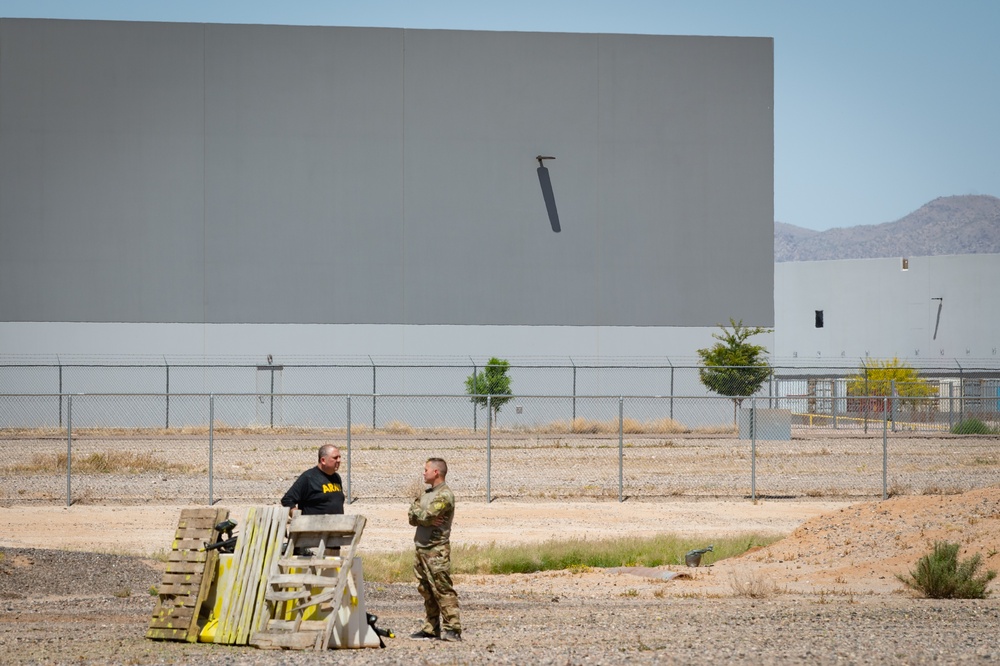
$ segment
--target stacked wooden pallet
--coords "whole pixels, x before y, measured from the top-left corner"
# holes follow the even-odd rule
[[[297,516],[290,524],[286,553],[273,559],[269,573],[264,597],[266,609],[258,630],[249,643],[260,648],[283,648],[324,650],[330,647],[334,629],[345,593],[349,593],[356,605],[359,591],[353,588],[351,573],[358,545],[366,522],[364,516],[332,515]],[[307,551],[303,556],[294,553]],[[331,549],[338,554],[331,557]]]
[[[228,518],[229,510],[221,508],[182,509],[164,576],[158,590],[158,600],[146,636],[152,639],[194,642],[198,640],[198,619],[202,604],[207,596],[215,573],[218,554],[216,550],[204,551],[204,544],[214,542],[218,534],[214,527]]]
[[[267,574],[271,571],[274,558],[279,557],[288,512],[287,508],[279,506],[250,507],[244,522],[233,556],[233,583],[228,589],[219,591],[223,598],[214,639],[216,643],[235,645],[247,645],[250,637],[262,621]]]

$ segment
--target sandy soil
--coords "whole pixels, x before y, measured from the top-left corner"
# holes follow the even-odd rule
[[[506,576],[457,575],[466,639],[460,644],[405,639],[419,621],[422,604],[412,583],[367,584],[368,606],[401,635],[384,650],[345,650],[335,656],[337,663],[377,666],[392,664],[649,664],[704,661],[756,663],[947,663],[1000,660],[1000,599],[961,601],[915,599],[897,579],[939,539],[962,543],[962,557],[981,553],[987,568],[1000,570],[1000,487],[952,495],[901,496],[881,502],[736,502],[702,501],[624,502],[460,503],[454,534],[456,543],[527,542],[570,536],[593,538],[672,532],[692,537],[748,532],[788,534],[773,545],[703,567],[559,572]],[[177,505],[132,507],[82,505],[63,507],[14,505],[0,509],[0,659],[21,664],[199,663],[204,664],[326,664],[333,655],[263,651],[244,647],[148,641],[143,637],[155,598],[139,593],[158,582],[157,562],[123,554],[147,555],[168,549],[180,509]],[[349,509],[370,518],[362,546],[370,551],[409,548],[412,532],[403,519],[405,504],[356,503]],[[663,581],[667,569],[684,576]],[[247,507],[229,506],[238,519]]]
[[[459,502],[452,538],[455,544],[522,543],[557,538],[601,538],[627,535],[646,536],[668,532],[694,536],[752,532],[764,534],[787,534],[807,519],[848,506],[847,502],[825,501],[793,502],[704,501],[622,502],[604,500],[595,502],[554,501],[538,502]],[[0,546],[84,550],[127,554],[150,555],[170,548],[181,506],[111,506],[75,505],[70,507],[14,505],[0,509]],[[407,502],[354,502],[346,511],[364,515],[368,521],[362,543],[364,551],[390,551],[411,548],[413,531],[406,521]],[[248,506],[220,504],[228,509],[239,524]]]
[[[857,594],[884,594],[901,588],[894,574],[905,571],[938,540],[959,541],[964,553],[981,553],[988,568],[1000,569],[1000,488],[987,488],[954,495],[902,496],[881,502],[789,501],[671,501],[526,502],[460,503],[453,532],[454,544],[525,543],[557,538],[608,538],[672,533],[691,537],[748,533],[789,535],[775,544],[742,557],[684,572],[693,575],[677,587],[688,593],[730,595],[735,584],[752,583],[795,592],[833,591]],[[96,506],[48,507],[16,505],[0,509],[0,547],[84,550],[122,554],[149,555],[169,549],[180,508],[176,506]],[[355,502],[347,511],[368,517],[361,553],[409,549],[413,530],[405,521],[406,504]],[[588,576],[571,579],[549,573],[553,581],[590,584]],[[248,506],[229,506],[238,523]],[[608,572],[594,572],[596,578],[616,575]]]

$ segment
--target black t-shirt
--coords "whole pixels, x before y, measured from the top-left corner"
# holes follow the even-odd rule
[[[344,514],[345,497],[342,487],[341,477],[336,472],[328,476],[317,467],[313,467],[301,474],[281,499],[281,505],[290,508],[297,505],[303,515],[332,514]]]

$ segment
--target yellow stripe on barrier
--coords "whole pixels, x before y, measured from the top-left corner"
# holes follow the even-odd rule
[[[808,421],[807,426],[812,427],[818,427],[823,425],[830,426],[834,423],[846,422],[855,423],[867,423],[871,425],[882,425],[883,419],[866,418],[862,417],[836,416],[825,414],[803,413],[791,412],[792,416],[796,416]],[[894,424],[895,428],[902,428],[908,430],[950,431],[950,426],[946,424],[894,420],[890,419],[890,424]],[[816,422],[822,420],[827,420],[826,424]]]

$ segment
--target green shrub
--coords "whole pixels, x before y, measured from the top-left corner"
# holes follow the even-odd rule
[[[996,434],[996,430],[979,419],[971,418],[960,421],[952,426],[951,431],[952,434],[973,435],[981,435]]]
[[[977,554],[959,563],[957,555],[960,547],[958,543],[936,542],[932,553],[927,554],[918,561],[915,569],[907,576],[897,574],[897,578],[908,587],[919,592],[927,598],[983,599],[990,594],[986,587],[997,575],[997,571],[989,570],[979,578],[976,575],[982,563],[981,556]]]

